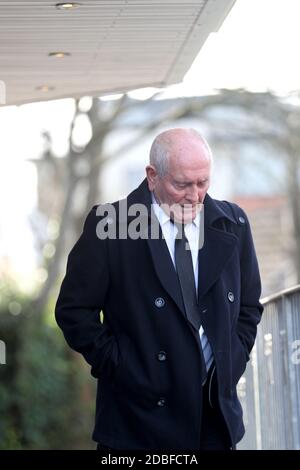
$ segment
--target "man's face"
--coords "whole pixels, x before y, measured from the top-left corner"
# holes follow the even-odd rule
[[[192,140],[178,146],[174,146],[170,153],[168,171],[164,177],[160,177],[154,168],[153,178],[149,178],[149,170],[147,170],[149,186],[150,190],[154,191],[155,196],[159,203],[163,205],[162,208],[178,222],[185,223],[189,223],[195,218],[201,207],[210,183],[210,175],[211,165],[207,150],[202,143]]]

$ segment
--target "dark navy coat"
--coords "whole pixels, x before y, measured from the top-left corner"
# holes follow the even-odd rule
[[[200,440],[202,389],[199,334],[191,328],[186,318],[178,279],[164,239],[99,239],[96,232],[99,221],[96,205],[87,217],[82,234],[69,255],[66,274],[62,284],[56,307],[56,319],[71,347],[82,354],[91,366],[91,374],[98,379],[95,429],[93,435],[94,440],[114,449],[198,449]],[[241,406],[237,396],[236,385],[244,371],[256,337],[257,325],[261,317],[262,307],[259,301],[261,290],[258,266],[247,216],[237,205],[212,199],[207,193],[204,202],[204,244],[199,253],[199,276],[198,289],[199,311],[204,329],[213,351],[216,367],[215,377],[218,382],[218,399],[231,439],[233,447],[242,437],[244,432]],[[134,203],[143,203],[150,209],[151,196],[145,181],[127,197],[128,206]],[[117,216],[117,220],[121,225],[129,222]],[[105,315],[100,322],[100,310]]]

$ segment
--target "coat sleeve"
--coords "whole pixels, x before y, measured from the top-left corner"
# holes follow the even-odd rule
[[[240,256],[241,270],[241,294],[240,311],[237,326],[237,333],[244,347],[246,355],[248,360],[255,341],[257,330],[257,325],[261,319],[263,308],[259,300],[261,293],[261,283],[257,259],[254,246],[249,222],[245,213],[240,208],[239,210],[245,221],[243,228],[243,234],[240,240],[241,246]]]
[[[82,354],[91,367],[91,374],[98,378],[104,370],[109,375],[113,374],[118,364],[118,346],[117,339],[106,324],[100,322],[100,312],[104,307],[106,298],[109,288],[109,276],[108,257],[106,240],[98,240],[96,232],[97,221],[96,212],[97,206],[94,206],[88,215],[85,222],[83,232],[68,256],[66,273],[62,283],[55,309],[56,320],[63,332],[66,340],[70,347]]]

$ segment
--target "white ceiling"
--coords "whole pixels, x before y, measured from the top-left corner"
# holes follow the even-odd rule
[[[112,93],[150,86],[161,87],[181,81],[210,33],[218,29],[236,0],[150,0],[78,0],[79,7],[67,11],[56,8],[56,3],[45,0],[19,1],[0,1],[0,103],[7,105],[72,96],[97,95]],[[69,56],[63,58],[49,57],[49,52],[69,52]],[[46,86],[51,89],[45,92],[37,88]]]

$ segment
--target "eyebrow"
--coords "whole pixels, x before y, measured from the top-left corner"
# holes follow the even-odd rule
[[[181,181],[175,180],[174,179],[175,183],[180,184],[193,184],[193,182],[191,181]],[[196,184],[200,182],[201,183],[206,182],[209,178],[207,177],[205,178],[204,178],[196,182]]]

